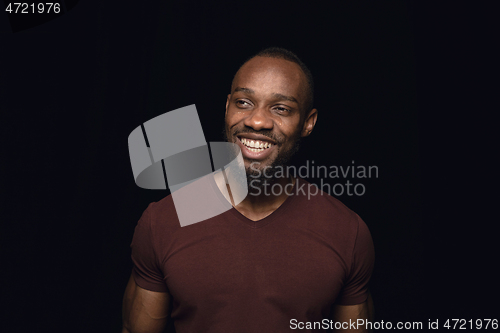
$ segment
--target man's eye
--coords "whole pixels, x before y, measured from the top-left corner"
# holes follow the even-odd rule
[[[279,111],[281,113],[289,113],[290,111],[289,109],[282,107],[276,107],[275,109]]]
[[[240,101],[236,101],[236,104],[240,106],[246,106],[250,105],[249,103],[245,101],[239,100]]]

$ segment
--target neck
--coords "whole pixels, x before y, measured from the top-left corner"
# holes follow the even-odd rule
[[[293,186],[295,185],[296,179],[294,178],[281,178],[273,180],[266,185],[257,189],[250,185],[249,189],[249,193],[243,201],[234,207],[239,211],[239,212],[248,218],[255,221],[259,220],[269,215],[279,208],[288,197],[288,193],[292,193]]]
[[[235,178],[229,170],[217,173],[213,176],[219,188],[226,198],[232,205],[237,210],[243,215],[254,221],[259,220],[269,215],[281,206],[281,205],[293,191],[296,181],[294,177],[286,178],[280,178],[274,179],[261,187],[257,187],[255,183],[248,184],[248,193],[242,201],[235,205],[235,198],[242,197],[243,192],[240,185],[239,178]],[[226,191],[222,190],[226,187]]]

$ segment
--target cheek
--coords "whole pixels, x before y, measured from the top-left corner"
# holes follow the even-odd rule
[[[226,126],[230,128],[239,123],[243,120],[244,117],[242,113],[238,112],[233,112],[229,111],[226,115],[225,119],[226,123]]]
[[[282,120],[282,125],[280,126],[281,130],[282,133],[286,136],[287,142],[295,141],[297,137],[301,135],[302,130],[302,126],[300,126],[300,120],[298,116],[297,118],[293,119],[288,119]]]

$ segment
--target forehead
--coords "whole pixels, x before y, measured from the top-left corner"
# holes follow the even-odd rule
[[[299,65],[288,60],[264,57],[254,57],[241,67],[235,76],[232,87],[232,91],[237,87],[249,88],[261,94],[268,94],[279,93],[294,96],[299,102],[303,102],[305,98],[305,90],[306,78]]]

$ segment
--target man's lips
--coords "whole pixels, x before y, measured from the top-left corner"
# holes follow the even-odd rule
[[[267,136],[251,133],[241,133],[243,134],[239,134],[235,135],[241,140],[243,138],[256,141],[256,140],[266,142],[273,144],[276,144],[276,142],[268,137]]]
[[[237,135],[237,143],[242,151],[243,157],[250,159],[255,159],[259,160],[268,157],[275,148],[276,144],[268,138],[262,135],[248,134]]]

